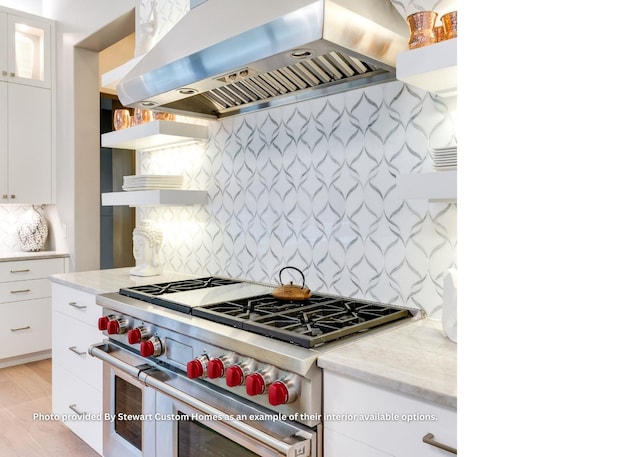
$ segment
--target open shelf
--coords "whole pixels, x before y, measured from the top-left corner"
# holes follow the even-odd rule
[[[398,198],[403,200],[410,199],[427,199],[431,201],[439,201],[443,202],[452,201],[457,201],[457,170],[449,171],[438,171],[420,174],[403,174],[398,176],[396,181]]]
[[[457,95],[457,37],[445,41],[403,52],[397,55],[396,79],[444,97]]]
[[[112,148],[138,150],[146,150],[178,145],[198,141],[204,141],[208,139],[208,128],[206,126],[170,121],[156,120],[151,122],[128,128],[102,134],[101,139],[102,146]]]
[[[208,191],[192,190],[160,189],[155,190],[133,191],[129,191],[106,193],[102,193],[102,206],[129,206],[134,207],[149,206],[172,205],[182,205],[205,204],[207,201]]]
[[[116,90],[117,85],[128,72],[141,60],[147,54],[143,54],[138,56],[131,59],[125,63],[109,71],[104,73],[101,78],[102,86],[109,89]]]

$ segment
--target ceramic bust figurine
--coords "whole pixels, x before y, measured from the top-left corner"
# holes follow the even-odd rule
[[[136,262],[136,266],[130,270],[130,274],[136,276],[154,276],[162,273],[162,266],[160,262],[160,248],[162,244],[163,235],[161,230],[150,220],[144,220],[133,232],[133,254]]]

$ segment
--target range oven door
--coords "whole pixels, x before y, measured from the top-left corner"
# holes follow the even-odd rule
[[[283,419],[276,413],[216,388],[187,378],[181,373],[164,366],[149,365],[149,361],[112,343],[100,343],[90,347],[89,353],[103,361],[110,378],[117,379],[118,373],[128,375],[142,385],[142,406],[130,409],[142,411],[142,427],[135,427],[134,435],[141,431],[141,450],[138,454],[124,453],[119,450],[110,453],[115,446],[112,442],[121,443],[125,441],[124,449],[138,449],[123,432],[117,433],[115,425],[110,425],[110,435],[105,434],[104,457],[117,457],[133,455],[147,457],[189,457],[212,456],[237,457],[261,456],[268,457],[320,457],[317,431],[300,424]],[[105,394],[105,407],[115,404],[113,399],[107,399]],[[125,424],[136,415],[123,416]]]
[[[156,407],[156,391],[145,386],[135,375],[135,371],[123,370],[112,365],[103,363],[103,452],[104,456],[138,457],[155,455],[155,427],[152,420],[146,420],[154,416]]]

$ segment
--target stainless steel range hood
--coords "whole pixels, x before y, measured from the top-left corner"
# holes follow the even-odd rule
[[[220,118],[325,95],[395,79],[395,62],[397,53],[407,49],[408,25],[388,0],[225,0],[208,0],[194,8],[166,34],[123,79],[116,89],[123,105],[210,118]]]

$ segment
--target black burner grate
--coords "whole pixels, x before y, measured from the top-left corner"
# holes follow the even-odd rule
[[[158,296],[174,293],[233,284],[240,283],[241,281],[217,277],[204,277],[193,279],[155,284],[145,285],[128,288],[121,288],[118,292],[122,295],[134,298],[156,305],[182,312],[187,314],[191,312],[191,307],[169,300],[168,301]]]
[[[305,347],[310,348],[373,328],[394,321],[407,318],[411,316],[408,310],[376,303],[360,301],[344,298],[320,295],[314,295],[304,301],[291,301],[278,299],[270,295],[261,295],[237,300],[201,305],[193,303],[185,303],[172,299],[170,294],[174,293],[239,283],[243,281],[217,277],[201,278],[132,287],[120,289],[120,294],[160,306],[209,320]]]
[[[409,311],[379,304],[324,296],[315,296],[303,301],[289,301],[275,299],[268,295],[247,299],[202,306],[193,309],[192,314],[206,319],[310,348],[379,326],[386,323],[409,317]]]

